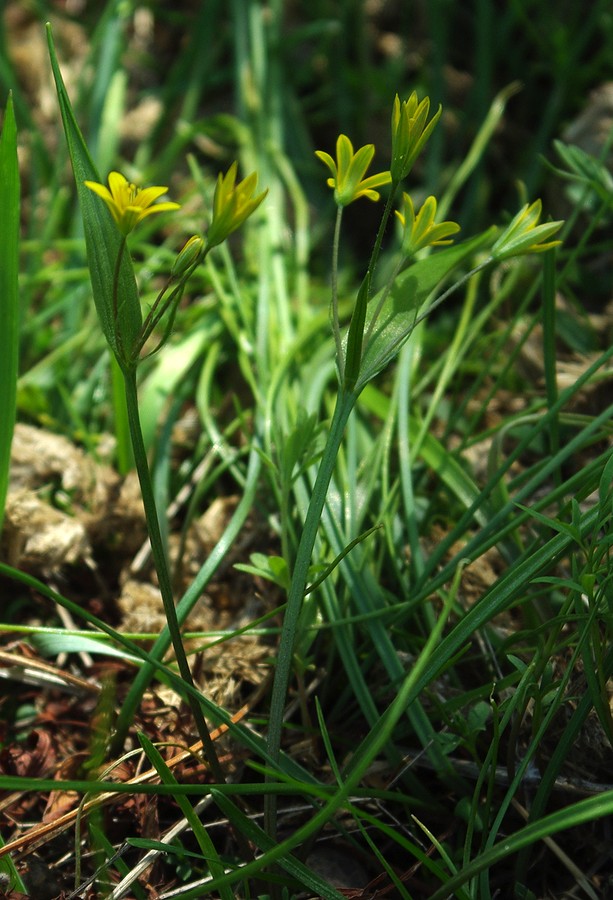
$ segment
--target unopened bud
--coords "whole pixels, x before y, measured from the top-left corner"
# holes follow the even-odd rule
[[[171,276],[174,278],[179,278],[183,275],[195,264],[199,261],[204,249],[205,245],[204,241],[200,236],[193,235],[186,243],[178,255],[171,269]]]

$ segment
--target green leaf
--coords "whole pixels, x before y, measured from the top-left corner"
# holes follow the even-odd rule
[[[1,528],[8,485],[11,445],[15,419],[19,332],[18,263],[20,203],[19,174],[17,156],[17,133],[12,98],[9,94],[0,141],[0,365],[0,524]]]
[[[247,564],[235,564],[234,568],[241,571],[266,579],[276,584],[285,590],[289,588],[290,578],[286,561],[282,557],[276,556],[267,556],[261,553],[254,553],[250,555],[251,565]]]
[[[577,146],[571,144],[567,145],[556,139],[553,143],[558,154],[568,169],[568,173],[552,167],[558,173],[590,186],[604,199],[608,199],[609,203],[613,201],[613,179],[605,164],[600,160],[590,155]]]
[[[61,653],[83,653],[96,654],[114,657],[129,661],[137,665],[142,665],[142,659],[131,654],[125,650],[111,645],[104,641],[68,633],[62,634],[39,633],[31,636],[31,641],[41,654],[50,657],[56,656]]]
[[[416,262],[398,275],[390,289],[385,288],[369,301],[363,330],[368,333],[373,317],[377,317],[372,333],[363,351],[357,387],[361,388],[388,364],[395,357],[410,334],[420,310],[445,279],[449,276],[453,269],[491,241],[497,230],[493,228],[470,240],[431,255]]]
[[[187,850],[178,845],[150,839],[134,837],[126,840],[127,844],[136,848],[177,855],[182,858],[187,857],[196,859],[200,861],[204,859],[202,853],[198,853]]]
[[[122,368],[126,367],[142,326],[142,315],[133,267],[126,246],[122,251],[123,239],[106,206],[85,184],[86,180],[101,181],[76,120],[60,71],[52,36],[51,27],[47,25],[49,52],[68,149],[72,165],[83,222],[87,256],[94,301],[104,334]],[[117,276],[116,303],[114,299],[114,283]]]

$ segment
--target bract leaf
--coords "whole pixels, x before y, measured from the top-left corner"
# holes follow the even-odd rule
[[[51,64],[70,158],[72,165],[83,222],[87,256],[94,301],[104,334],[121,367],[125,368],[130,357],[130,350],[136,342],[142,325],[141,308],[133,268],[127,249],[122,253],[117,275],[117,306],[115,310],[114,291],[115,272],[122,247],[122,237],[107,208],[85,185],[86,180],[97,182],[101,181],[75,117],[60,71],[50,25],[46,25]]]
[[[364,323],[364,333],[368,334],[371,321],[378,311],[378,316],[371,334],[362,351],[362,357],[356,387],[359,390],[389,363],[397,354],[411,333],[416,318],[434,292],[439,289],[455,267],[492,241],[496,233],[495,227],[471,239],[417,261],[398,275],[381,306],[382,290],[369,301]]]

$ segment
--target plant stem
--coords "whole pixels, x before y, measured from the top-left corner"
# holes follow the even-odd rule
[[[344,380],[345,370],[345,363],[343,357],[338,306],[338,263],[340,240],[340,235],[343,207],[338,205],[335,225],[333,242],[332,263],[332,270],[331,291],[332,295],[331,304],[331,312],[332,328],[335,342],[339,377],[339,383],[342,384]]]
[[[344,363],[342,385],[347,392],[352,393],[359,376],[361,367],[366,311],[367,306],[371,298],[372,278],[377,265],[381,249],[382,242],[399,184],[392,184],[392,191],[388,197],[380,223],[366,273],[358,292],[347,335],[346,350],[346,358]],[[341,367],[339,362],[339,372]]]
[[[272,692],[267,742],[267,752],[274,763],[278,762],[280,754],[283,718],[299,616],[305,594],[312,554],[329,485],[335,466],[346,423],[358,397],[358,393],[341,391],[338,395],[325,448],[321,460],[299,543],[289,591]],[[276,835],[277,797],[272,794],[265,797],[265,829],[273,839]]]
[[[149,537],[166,619],[178,666],[182,678],[189,686],[194,687],[191,671],[184,648],[173,597],[169,566],[162,537],[152,483],[140,421],[135,367],[123,369],[128,419],[135,463],[140,485]],[[201,708],[196,699],[190,695],[188,700],[207,761],[216,780],[220,782],[225,781]]]

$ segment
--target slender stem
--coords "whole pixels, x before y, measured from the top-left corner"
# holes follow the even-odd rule
[[[123,235],[119,248],[113,276],[113,292],[112,299],[113,321],[113,331],[116,337],[117,345],[116,357],[119,361],[119,354],[123,359],[124,350],[121,335],[121,328],[118,327],[119,303],[118,299],[119,291],[119,275],[122,261],[126,246],[126,237]]]
[[[137,364],[142,350],[150,336],[170,307],[176,308],[183,294],[185,287],[191,276],[207,255],[203,254],[202,259],[196,260],[193,264],[180,278],[169,297],[162,302],[167,292],[175,279],[171,275],[154,301],[142,326],[138,340],[132,352],[132,363]],[[149,355],[158,351],[169,335],[166,335],[153,351]]]
[[[329,485],[335,466],[346,423],[358,397],[358,393],[339,392],[327,441],[316,478],[299,543],[288,597],[273,686],[267,741],[267,749],[272,761],[278,762],[280,754],[283,718],[299,616],[305,594],[312,554]],[[269,835],[274,838],[276,830],[277,797],[272,794],[265,798],[265,827]]]
[[[363,346],[367,349],[369,341],[373,331],[376,322],[380,314],[403,264],[406,260],[406,256],[401,256],[398,261],[382,293],[381,298],[372,317],[368,328],[364,336],[363,342]]]
[[[392,183],[392,188],[388,196],[378,230],[368,266],[368,276],[371,281],[379,258],[383,237],[387,228],[388,221],[392,211],[393,205],[400,183]]]
[[[336,349],[337,362],[340,384],[344,382],[345,362],[343,358],[338,305],[338,263],[340,240],[340,234],[343,210],[343,206],[338,206],[337,209],[333,241],[331,283],[331,313],[332,327]]]
[[[114,430],[116,442],[116,455],[118,470],[124,477],[133,466],[133,455],[129,430],[123,375],[116,357],[111,353],[110,362],[110,367],[114,421]]]
[[[256,449],[251,450],[243,495],[234,513],[223,534],[175,609],[180,626],[184,623],[239,534],[254,503],[262,462]],[[162,630],[154,645],[149,652],[149,662],[143,664],[137,673],[126,696],[117,719],[116,732],[112,744],[112,753],[119,756],[125,741],[125,736],[131,724],[142,697],[156,671],[156,663],[163,659],[171,643],[168,624]]]
[[[367,306],[371,298],[372,278],[379,258],[382,242],[399,184],[392,185],[392,190],[387,200],[369,261],[367,271],[358,292],[347,336],[345,365],[342,386],[348,393],[352,393],[359,376],[362,360],[363,340]]]
[[[139,480],[154,563],[158,578],[163,604],[165,616],[181,676],[188,686],[194,687],[191,671],[185,652],[173,598],[169,566],[162,538],[153,488],[140,421],[135,367],[123,369],[128,418],[136,468]],[[188,700],[205,754],[215,779],[221,782],[225,781],[201,708],[195,698],[189,695]]]
[[[173,280],[170,276],[164,286],[160,291],[150,308],[141,328],[141,331],[138,342],[134,352],[136,357],[141,350],[150,334],[153,330],[158,320],[158,311],[160,305]],[[163,315],[163,311],[159,316]]]

